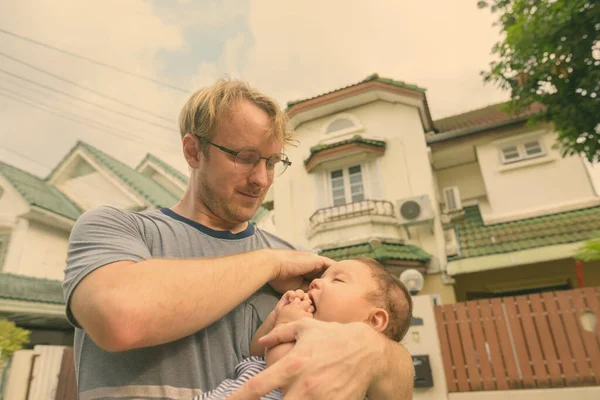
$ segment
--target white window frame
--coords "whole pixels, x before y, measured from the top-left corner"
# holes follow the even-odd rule
[[[350,175],[349,171],[351,167],[359,166],[361,171],[361,180],[363,191],[363,200],[368,200],[368,189],[366,183],[366,179],[367,171],[366,167],[364,163],[352,163],[354,164],[341,167],[333,168],[327,171],[326,180],[327,178],[328,197],[328,201],[331,206],[340,206],[343,204],[334,204],[333,190],[333,186],[332,182],[331,173],[335,171],[342,170],[342,174],[344,185],[345,204],[353,203],[350,182]],[[356,201],[362,201],[361,199]]]
[[[547,156],[548,154],[540,138],[530,138],[532,139],[523,140],[516,142],[512,142],[501,145],[499,148],[500,157],[502,164],[510,164],[526,160],[543,157]],[[527,154],[526,145],[532,143],[537,143],[541,151],[540,153],[534,154]],[[519,157],[511,159],[506,159],[505,154],[505,149],[512,147],[516,148]]]

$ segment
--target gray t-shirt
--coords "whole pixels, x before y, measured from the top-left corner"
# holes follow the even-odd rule
[[[279,295],[267,285],[215,323],[192,335],[164,345],[116,353],[107,352],[98,347],[78,324],[70,310],[69,303],[74,289],[83,278],[96,269],[116,261],[129,260],[136,262],[151,258],[177,258],[184,259],[223,256],[264,248],[297,248],[283,240],[250,224],[245,231],[235,234],[228,231],[216,231],[181,216],[169,209],[141,212],[124,211],[104,206],[87,212],[79,218],[71,232],[63,288],[69,320],[75,327],[74,354],[80,400],[122,398],[168,399],[190,398],[215,387],[226,378],[233,378],[236,365],[250,354],[250,343],[253,334],[276,304]]]

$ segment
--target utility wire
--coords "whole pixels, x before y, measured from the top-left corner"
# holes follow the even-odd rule
[[[131,104],[127,103],[116,98],[102,93],[95,90],[82,85],[78,83],[67,79],[44,69],[28,63],[15,57],[9,55],[3,52],[0,52],[0,56],[4,57],[32,69],[52,77],[56,79],[75,86],[79,88],[95,94],[106,99],[113,101],[138,111],[152,116],[158,118],[165,120],[169,122],[174,122],[173,120],[150,111],[143,109]]]
[[[166,83],[161,82],[155,79],[124,70],[120,68],[94,59],[50,45],[28,37],[23,36],[5,29],[0,28],[0,33],[6,34],[25,41],[59,52],[66,55],[90,62],[91,63],[110,69],[120,72],[124,74],[154,83],[161,86],[185,93],[189,93],[189,91]]]
[[[54,167],[51,167],[47,165],[41,163],[24,154],[17,151],[4,146],[0,145],[0,149],[3,149],[10,153],[12,153],[18,156],[39,166],[52,169]]]
[[[165,149],[175,152],[176,149],[154,141],[133,136],[127,132],[119,130],[113,127],[88,118],[79,116],[76,114],[47,105],[38,101],[37,104],[32,102],[28,99],[18,95],[15,95],[14,92],[2,93],[3,88],[0,92],[0,96],[8,98],[14,101],[22,103],[45,112],[59,116],[66,119],[86,126],[92,128],[103,131],[110,134],[124,139],[138,142],[146,145],[153,144],[158,148]]]
[[[177,132],[176,130],[170,127],[162,125],[125,113],[113,109],[94,102],[92,102],[78,96],[73,95],[55,88],[38,82],[27,78],[17,74],[15,74],[0,68],[0,72],[22,81],[30,83],[48,90],[79,101],[99,108],[122,116],[142,122],[146,124],[158,127],[166,130],[172,132]],[[24,88],[26,86],[19,86]]]
[[[62,98],[55,95],[51,92],[46,92],[36,88],[23,85],[16,81],[11,81],[6,79],[0,79],[0,89],[10,92],[14,95],[24,97],[33,102],[37,102],[42,98],[54,107],[61,107],[61,110],[67,110],[75,113],[79,117],[83,117],[92,118],[97,117],[103,120],[109,121],[122,130],[133,132],[140,130],[138,126],[130,124],[129,121],[121,121],[117,119],[107,119],[103,113],[96,112],[96,110],[88,108],[83,104],[67,98]],[[2,82],[13,84],[16,88],[2,85]]]

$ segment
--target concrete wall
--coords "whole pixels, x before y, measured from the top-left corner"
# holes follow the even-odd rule
[[[457,186],[459,189],[461,200],[465,201],[479,198],[485,196],[487,192],[479,164],[476,162],[469,162],[469,163],[442,169],[437,171],[436,174],[439,191],[442,194],[445,187]],[[441,200],[444,201],[443,197]]]
[[[447,396],[449,400],[478,400],[484,398],[487,400],[560,400],[568,399],[579,400],[596,400],[600,398],[600,386],[595,386],[591,387],[568,388],[546,389],[532,389],[522,390],[500,391],[475,392],[455,393],[451,393]]]
[[[433,310],[433,300],[431,296],[425,295],[413,296],[413,301],[414,307],[413,316],[423,319],[423,326],[411,326],[406,336],[401,343],[404,344],[411,355],[428,355],[432,371],[433,382],[434,386],[431,388],[415,388],[414,395],[414,400],[437,400],[446,399],[447,389],[444,373],[442,360],[435,318]]]
[[[530,211],[586,201],[596,196],[581,158],[577,156],[562,158],[557,150],[551,148],[555,142],[555,134],[548,130],[539,130],[518,135],[490,141],[476,146],[477,156],[487,192],[488,198],[495,218],[524,213]],[[503,164],[500,157],[501,147],[526,138],[539,140],[547,154],[543,157],[507,164]]]
[[[69,232],[57,229],[41,223],[33,221],[21,220],[18,231],[15,232],[15,238],[11,237],[11,242],[7,259],[5,271],[15,273],[36,277],[60,280],[64,278],[64,270],[68,245],[68,240]],[[21,236],[21,231],[25,232]]]
[[[456,303],[456,299],[454,290],[454,286],[451,284],[445,284],[442,280],[442,275],[439,273],[435,274],[431,274],[425,275],[424,284],[423,288],[419,294],[422,295],[440,295],[441,304],[451,304]]]
[[[591,164],[586,159],[584,162],[590,180],[597,196],[600,196],[600,163]]]

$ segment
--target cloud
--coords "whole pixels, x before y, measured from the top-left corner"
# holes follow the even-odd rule
[[[272,0],[261,0],[251,2],[250,29],[254,39],[254,46],[249,51],[248,65],[244,75],[262,88],[275,95],[282,103],[299,98],[309,97],[357,82],[375,71],[384,76],[416,84],[427,89],[428,98],[434,119],[505,99],[506,95],[491,87],[483,85],[479,71],[488,67],[490,49],[499,36],[491,26],[493,19],[488,12],[479,10],[473,2],[450,2],[442,0],[424,0],[419,2],[359,1],[331,1],[325,2],[310,0],[295,3],[291,8],[288,3]]]
[[[287,101],[310,97],[357,82],[373,73],[425,87],[433,117],[438,118],[505,100],[508,95],[482,83],[479,71],[488,67],[491,47],[499,36],[489,12],[478,10],[474,2],[450,2],[443,0],[423,0],[419,2],[338,0],[290,2],[262,0],[192,2],[184,0],[174,2],[133,0],[96,2],[24,0],[0,3],[0,27],[115,65],[138,74],[169,82],[192,91],[224,76],[243,79],[274,97],[284,106]],[[24,84],[0,75],[0,85],[20,92],[34,102],[45,103],[117,127],[122,131],[119,135],[102,132],[0,97],[1,140],[3,145],[24,154],[26,158],[3,150],[0,159],[33,171],[49,171],[80,138],[133,166],[149,151],[183,171],[187,170],[180,152],[176,120],[181,107],[189,95],[149,83],[0,34],[0,48],[5,52],[81,84],[169,118],[169,122],[135,111],[39,73],[0,57],[0,67],[108,107],[168,126],[170,131],[102,111],[56,94],[49,95],[39,88],[23,89]],[[142,142],[124,139],[123,134]]]

